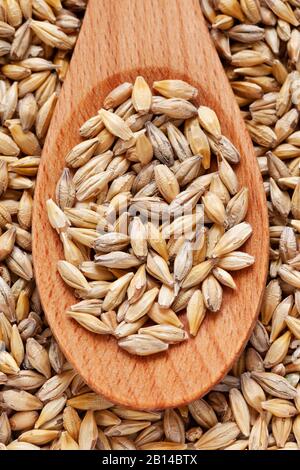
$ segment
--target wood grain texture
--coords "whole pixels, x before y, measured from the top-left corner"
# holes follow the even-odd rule
[[[204,394],[225,375],[242,350],[251,333],[258,313],[267,273],[268,249],[268,223],[265,197],[260,174],[251,143],[220,62],[212,44],[197,0],[89,0],[88,9],[67,77],[51,125],[43,152],[36,188],[33,228],[33,252],[36,276],[43,306],[52,330],[67,358],[92,388],[112,401],[132,408],[158,409],[185,404]],[[250,188],[250,207],[247,219],[253,225],[253,235],[244,248],[257,258],[253,268],[239,272],[235,277],[238,288],[236,293],[225,291],[222,310],[215,315],[209,313],[197,337],[170,348],[167,353],[147,358],[134,357],[121,350],[114,339],[95,335],[85,330],[64,315],[64,310],[76,301],[72,292],[63,283],[56,271],[56,261],[63,258],[63,251],[58,237],[48,223],[45,205],[47,198],[54,197],[56,183],[65,164],[64,157],[69,149],[80,141],[78,131],[81,124],[98,110],[105,96],[110,90],[123,81],[132,81],[141,73],[150,82],[167,78],[178,78],[188,80],[200,90],[198,103],[213,107],[222,123],[223,133],[232,140],[241,152],[242,161],[237,170],[240,182]]]

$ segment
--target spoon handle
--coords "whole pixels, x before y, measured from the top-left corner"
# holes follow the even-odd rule
[[[64,92],[70,96],[73,110],[83,96],[71,93],[73,88],[88,91],[98,85],[100,80],[110,79],[112,86],[119,84],[123,72],[134,70],[138,74],[146,76],[145,70],[156,70],[157,80],[165,78],[188,77],[201,84],[202,93],[214,96],[216,104],[228,96],[228,104],[232,105],[232,93],[207,29],[198,0],[89,0],[88,6],[81,31],[64,88]],[[65,111],[72,111],[70,106]],[[236,106],[233,111],[238,112]]]

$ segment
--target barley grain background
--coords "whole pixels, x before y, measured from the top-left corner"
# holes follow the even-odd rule
[[[300,449],[300,263],[299,244],[300,222],[300,140],[299,119],[300,97],[300,0],[201,0],[201,6],[211,28],[211,34],[220,55],[255,146],[268,200],[270,224],[270,274],[259,321],[245,350],[227,377],[205,397],[183,408],[161,412],[139,412],[115,406],[92,392],[66,362],[53,338],[45,320],[34,283],[31,256],[31,218],[35,178],[43,143],[61,84],[64,78],[86,4],[86,0],[0,0],[0,94],[2,126],[0,130],[0,271],[0,448],[9,450],[46,448],[57,449],[204,449]]]

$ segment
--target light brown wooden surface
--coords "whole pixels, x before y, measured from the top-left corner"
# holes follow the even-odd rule
[[[206,393],[229,369],[243,348],[257,317],[267,271],[268,234],[267,211],[260,173],[257,166],[251,143],[220,62],[210,40],[197,0],[90,0],[87,11],[68,75],[61,94],[49,132],[42,157],[36,189],[33,229],[33,253],[37,280],[43,306],[52,330],[66,356],[93,389],[114,402],[135,408],[158,409],[187,403]],[[250,188],[250,207],[247,219],[253,225],[253,235],[244,249],[256,257],[256,264],[252,268],[236,273],[237,293],[225,292],[222,310],[217,314],[208,314],[197,337],[170,348],[167,353],[146,358],[132,356],[118,348],[115,338],[101,337],[88,332],[64,315],[65,309],[76,301],[71,290],[64,285],[56,270],[57,259],[63,259],[63,253],[59,239],[48,223],[45,205],[47,199],[54,196],[56,183],[65,164],[64,157],[68,150],[80,141],[77,128],[98,110],[104,97],[110,90],[123,81],[132,81],[141,73],[150,82],[166,78],[180,78],[189,81],[200,89],[198,102],[213,107],[222,123],[223,133],[233,141],[242,154],[242,161],[237,170],[240,182]]]

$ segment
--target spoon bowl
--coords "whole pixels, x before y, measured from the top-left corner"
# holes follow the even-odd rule
[[[138,409],[159,409],[184,405],[202,396],[226,374],[245,346],[257,318],[267,274],[268,250],[268,217],[262,181],[252,145],[230,87],[210,38],[197,0],[148,0],[90,0],[68,74],[55,111],[45,144],[36,185],[33,225],[33,253],[36,277],[43,307],[50,326],[65,356],[91,388],[112,402]],[[144,358],[130,355],[120,348],[114,338],[94,334],[84,329],[63,313],[78,300],[61,279],[56,269],[57,261],[64,258],[60,240],[48,222],[46,204],[47,198],[54,198],[56,184],[65,165],[64,157],[70,149],[80,141],[78,128],[100,108],[104,98],[113,88],[125,81],[133,82],[137,75],[143,75],[150,85],[153,81],[169,78],[186,80],[200,90],[196,103],[214,108],[222,127],[222,133],[229,138],[240,151],[242,161],[236,167],[240,184],[249,187],[250,197],[247,221],[253,226],[253,235],[244,246],[245,250],[257,259],[251,268],[241,271],[234,277],[238,288],[234,293],[225,288],[221,311],[216,314],[207,314],[197,336],[170,348],[167,352]]]

